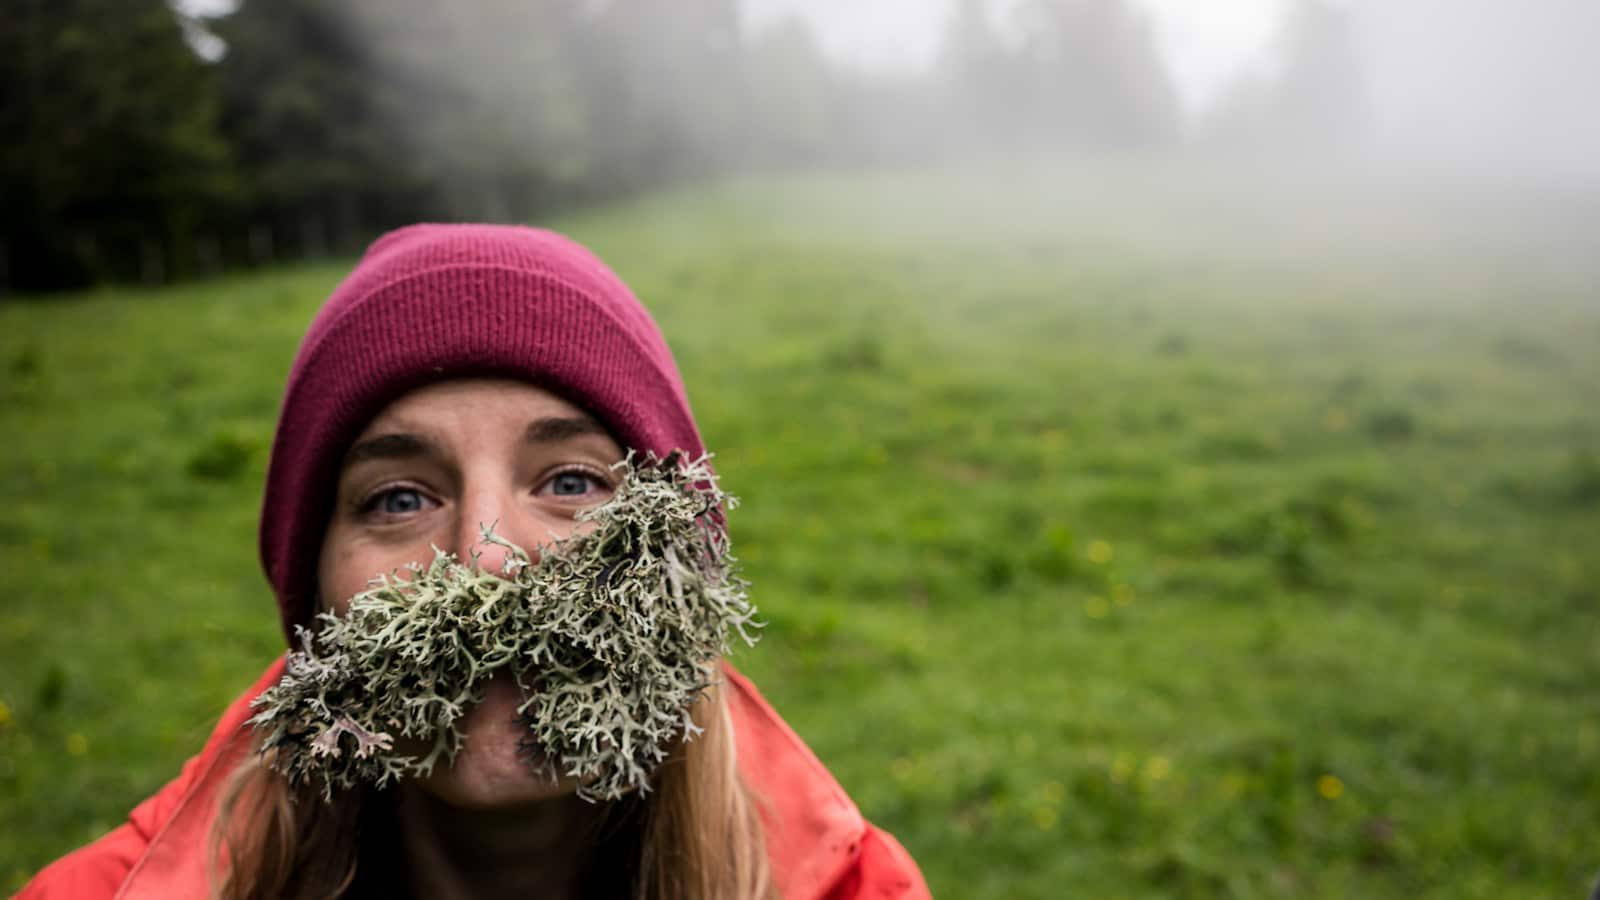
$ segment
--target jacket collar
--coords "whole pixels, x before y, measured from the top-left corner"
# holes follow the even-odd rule
[[[740,774],[759,798],[767,848],[774,880],[785,900],[809,900],[823,896],[855,859],[867,826],[856,807],[824,766],[743,675],[725,663],[726,695],[734,728]],[[179,793],[169,813],[156,823],[149,844],[116,895],[116,900],[168,900],[172,898],[209,896],[210,834],[222,789],[234,769],[252,752],[251,701],[281,678],[285,663],[281,657],[225,712],[192,769],[188,782],[172,786]]]

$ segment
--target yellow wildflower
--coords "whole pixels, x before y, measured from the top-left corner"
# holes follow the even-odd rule
[[[1171,773],[1171,761],[1161,756],[1150,757],[1146,763],[1144,771],[1148,781],[1153,782],[1164,780]]]
[[[1094,539],[1088,544],[1086,555],[1091,562],[1101,565],[1108,563],[1112,560],[1114,553],[1112,545],[1107,541],[1100,539]]]
[[[1136,762],[1132,755],[1122,751],[1113,759],[1110,769],[1109,777],[1112,782],[1118,784],[1126,783],[1135,771]]]

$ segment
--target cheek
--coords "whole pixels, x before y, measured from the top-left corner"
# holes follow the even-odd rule
[[[536,564],[553,542],[591,533],[598,528],[598,523],[590,521],[577,521],[570,513],[545,510],[535,510],[521,517],[502,519],[495,526],[496,533],[524,550]]]
[[[318,588],[323,607],[341,616],[347,612],[350,598],[366,589],[371,578],[385,568],[381,555],[361,547],[358,543],[341,539],[337,532],[331,530],[323,546],[318,567]]]
[[[410,565],[426,565],[434,559],[433,544],[440,541],[426,537],[394,543],[377,540],[363,535],[354,529],[347,530],[335,525],[327,533],[319,557],[317,575],[318,596],[323,608],[341,616],[347,612],[351,598],[370,589],[372,580],[379,575],[394,575],[401,581],[410,580]]]
[[[566,524],[566,533],[562,535],[563,539],[592,533],[598,529],[599,523],[592,521],[583,521],[569,520]]]

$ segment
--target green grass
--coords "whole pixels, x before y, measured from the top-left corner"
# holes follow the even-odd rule
[[[762,645],[736,658],[874,820],[901,837],[941,897],[1578,897],[1600,871],[1600,613],[1600,269],[1571,251],[1596,232],[1595,206],[1479,193],[1183,180],[1186,173],[1101,167],[1074,174],[828,176],[691,189],[553,223],[595,247],[651,306],[675,350],[726,486],[742,497],[733,536],[769,625]],[[282,649],[269,594],[254,562],[254,517],[279,394],[297,338],[348,263],[293,267],[162,290],[122,289],[0,306],[0,749],[0,890],[111,827],[199,748],[219,711]]]

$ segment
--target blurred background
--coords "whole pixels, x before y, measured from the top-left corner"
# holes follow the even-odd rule
[[[1600,591],[1600,60],[1600,7],[1589,0],[878,0],[854,3],[787,0],[11,0],[0,29],[0,539],[0,890],[112,827],[200,747],[220,711],[283,647],[254,554],[255,515],[283,377],[310,316],[376,233],[418,219],[529,222],[572,233],[617,268],[663,325],[726,487],[743,498],[732,533],[768,625],[762,646],[735,656],[873,819],[902,838],[941,897],[1581,897],[1600,873]]]
[[[475,0],[471,3],[188,0],[119,2],[17,0],[3,24],[4,203],[0,285],[21,293],[115,280],[160,283],[242,266],[356,250],[376,230],[424,218],[517,220],[723,175],[797,169],[925,166],[987,155],[1199,157],[1252,170],[1263,164],[1383,166],[1412,176],[1449,174],[1593,185],[1600,171],[1600,129],[1592,95],[1600,74],[1587,51],[1600,30],[1600,12],[1585,0],[1354,3],[1301,0],[1231,0],[1201,5],[1170,0],[888,0],[864,5],[758,0],[618,3],[588,0]]]

